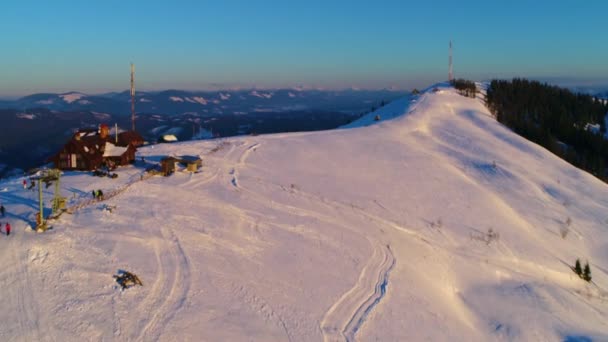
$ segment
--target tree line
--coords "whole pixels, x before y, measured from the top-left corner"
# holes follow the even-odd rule
[[[455,79],[449,82],[451,83],[451,84],[454,88],[458,90],[461,95],[474,98],[476,95],[476,91],[477,91],[475,83],[469,80],[461,79]]]
[[[604,137],[606,130],[604,118],[608,112],[608,106],[605,101],[585,94],[575,93],[563,88],[525,79],[514,79],[510,81],[504,80],[493,80],[487,91],[486,101],[489,108],[499,121],[520,135],[546,148],[570,163],[593,174],[604,181],[608,182],[608,175],[606,171],[608,152],[608,141]],[[589,130],[587,124],[600,124],[599,133]]]

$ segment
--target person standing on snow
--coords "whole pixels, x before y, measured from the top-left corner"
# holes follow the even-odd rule
[[[23,183],[23,189],[26,189],[27,187],[27,183],[26,179],[23,179],[22,185]]]
[[[0,205],[0,215],[3,217],[5,217],[5,208],[1,203]]]
[[[11,228],[10,223],[7,222],[6,225],[6,235],[9,236],[11,231]]]

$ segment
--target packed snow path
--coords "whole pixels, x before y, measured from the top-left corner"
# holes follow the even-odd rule
[[[13,231],[10,237],[0,236],[0,285],[0,340],[211,341],[290,341],[527,340],[608,339],[608,292],[608,186],[510,132],[495,121],[479,99],[467,99],[440,84],[420,96],[399,100],[342,130],[260,136],[150,146],[139,150],[146,162],[118,170],[118,179],[92,177],[87,173],[67,172],[62,178],[62,190],[75,210],[61,216],[45,234],[33,233],[38,194],[21,189],[20,179],[0,181],[0,201],[5,205]],[[142,171],[167,155],[201,155],[204,171],[192,174],[180,171],[169,177],[153,177],[139,182]],[[138,275],[145,285],[122,291],[111,276],[124,269]],[[577,257],[590,263],[594,284],[584,283],[570,269]],[[101,189],[110,196],[103,202],[90,201],[92,189]],[[102,209],[107,205],[117,208],[111,212]],[[44,198],[49,199],[53,189],[47,189]],[[375,114],[386,121],[374,122]]]

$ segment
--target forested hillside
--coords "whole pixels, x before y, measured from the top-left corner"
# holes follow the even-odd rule
[[[608,181],[606,169],[608,152],[608,141],[604,137],[606,130],[604,119],[608,111],[608,107],[604,101],[585,94],[578,94],[562,88],[524,79],[514,79],[510,81],[500,80],[492,80],[487,93],[487,103],[489,108],[496,116],[498,121],[509,127],[519,134],[534,142],[539,144],[572,164],[593,174],[604,181]],[[600,124],[600,131],[591,129],[588,124]]]

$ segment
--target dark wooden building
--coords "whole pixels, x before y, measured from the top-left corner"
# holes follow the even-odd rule
[[[144,144],[144,140],[142,136],[138,133],[135,131],[126,131],[118,134],[118,141],[117,145],[120,146],[126,146],[130,144],[136,147],[142,146]]]
[[[65,144],[59,152],[47,159],[54,163],[56,168],[64,170],[94,170],[104,165],[111,167],[122,165],[127,165],[135,160],[136,147],[143,144],[143,140],[137,132],[123,132],[116,137],[110,136],[108,126],[102,124],[99,130],[91,129],[80,130],[74,134],[70,141]]]

